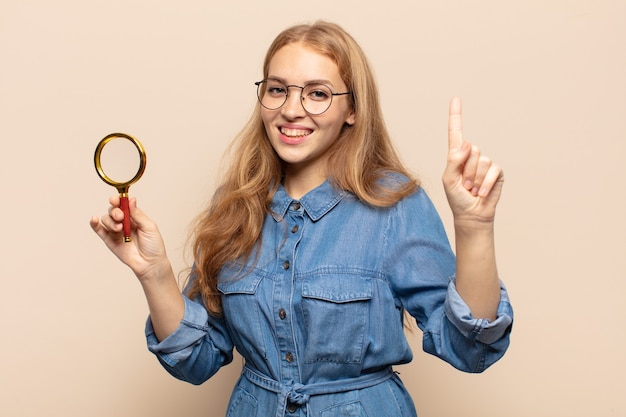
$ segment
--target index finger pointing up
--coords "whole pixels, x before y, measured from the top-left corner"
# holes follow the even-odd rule
[[[450,102],[449,113],[448,135],[449,143],[449,150],[454,149],[460,148],[463,142],[462,127],[462,103],[460,97],[453,97]]]

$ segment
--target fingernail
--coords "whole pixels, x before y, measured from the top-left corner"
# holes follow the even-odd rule
[[[473,187],[473,182],[471,180],[467,180],[464,182],[464,186],[467,190],[471,190]]]

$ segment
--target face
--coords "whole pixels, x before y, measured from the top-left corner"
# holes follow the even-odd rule
[[[297,88],[289,88],[289,94],[284,106],[272,111],[261,106],[261,113],[267,134],[274,149],[285,163],[287,176],[297,174],[316,175],[324,180],[324,168],[327,157],[327,150],[338,137],[345,124],[354,125],[354,116],[349,95],[333,96],[330,108],[321,115],[310,115],[304,109],[301,103],[301,90]],[[348,91],[340,76],[338,67],[331,59],[300,43],[286,45],[277,51],[270,61],[268,77],[281,80],[287,85],[305,86],[313,82],[320,82],[328,86],[335,93]]]

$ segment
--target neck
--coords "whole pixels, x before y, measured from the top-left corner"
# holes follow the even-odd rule
[[[326,180],[326,176],[317,171],[311,172],[308,170],[302,170],[294,169],[294,167],[290,167],[286,171],[285,177],[283,183],[283,185],[290,196],[295,199],[299,199],[312,190],[320,185]]]

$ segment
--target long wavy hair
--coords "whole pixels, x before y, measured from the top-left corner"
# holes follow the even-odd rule
[[[351,104],[355,113],[355,124],[344,126],[339,136],[328,150],[327,177],[335,187],[351,192],[366,204],[381,207],[389,207],[416,190],[419,184],[403,166],[391,142],[381,111],[377,86],[366,57],[357,42],[337,24],[321,21],[312,24],[293,26],[280,33],[268,49],[263,65],[263,78],[267,77],[270,63],[276,52],[287,44],[300,43],[335,61],[345,85],[353,92]],[[260,242],[263,222],[270,209],[270,203],[283,177],[283,164],[271,145],[262,121],[259,104],[250,119],[232,143],[230,149],[232,161],[207,208],[200,213],[193,224],[191,237],[194,262],[191,282],[186,294],[191,297],[201,297],[208,311],[216,316],[222,313],[221,297],[217,288],[219,271],[229,262],[250,257],[256,245]],[[403,174],[409,180],[402,183],[383,181],[391,173]]]

